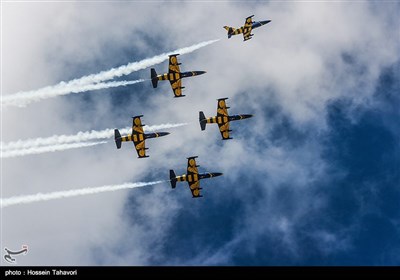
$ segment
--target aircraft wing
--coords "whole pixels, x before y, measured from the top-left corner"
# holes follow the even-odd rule
[[[137,117],[133,117],[132,134],[132,140],[133,142],[139,158],[146,157],[147,157],[146,154],[145,141],[143,127],[141,120],[141,116],[135,116]]]
[[[187,172],[187,180],[191,191],[194,198],[198,197],[202,197],[200,194],[200,189],[201,191],[200,184],[197,166],[195,158],[197,158],[197,156],[195,157],[189,157],[188,159]]]
[[[226,105],[226,101],[224,101],[228,98],[220,98],[222,99],[218,99],[217,112],[217,116],[228,116],[228,109],[227,111],[228,107]]]
[[[181,82],[180,73],[180,69],[179,67],[180,63],[178,63],[177,56],[179,54],[169,55],[169,69],[170,83],[175,96],[175,97],[179,97],[182,96]]]
[[[221,98],[223,99],[218,99],[217,116],[217,121],[221,135],[224,140],[229,139],[230,139],[229,130],[229,129],[228,108],[225,101],[228,98]]]
[[[223,139],[223,140],[230,139],[231,139],[230,134],[229,123],[228,121],[224,123],[218,123],[219,128],[221,135]]]
[[[246,18],[245,23],[243,27],[243,34],[244,40],[248,40],[251,39],[252,23],[253,25],[252,18],[255,15],[253,15]]]
[[[141,121],[141,117],[143,116],[135,116],[134,118],[133,116],[132,133],[132,134],[139,133],[143,134],[144,133],[143,128],[142,122]]]
[[[180,78],[176,80],[170,80],[170,83],[175,96],[175,97],[179,97],[182,96],[182,91],[181,80]]]
[[[175,55],[170,55],[169,58],[169,73],[179,73],[180,71],[179,64],[177,59],[177,55],[179,54],[173,54]]]

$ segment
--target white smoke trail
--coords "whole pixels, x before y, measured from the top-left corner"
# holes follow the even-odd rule
[[[92,140],[105,139],[114,137],[114,129],[106,129],[98,131],[92,130],[93,131],[79,132],[74,135],[54,135],[50,137],[45,138],[41,138],[22,140],[18,140],[13,142],[5,143],[1,143],[1,150],[5,151],[22,149],[26,149],[43,146],[58,145],[70,143],[80,142]],[[144,126],[144,131],[154,131],[158,130],[163,129],[173,128],[183,126],[188,124],[186,123],[176,123],[174,124],[168,123],[164,124],[151,126]],[[127,127],[120,130],[120,134],[126,134],[131,133],[132,127]]]
[[[161,63],[169,58],[169,55],[177,53],[182,54],[187,54],[211,44],[213,44],[221,39],[216,39],[214,40],[206,41],[187,47],[182,48],[166,53],[165,53],[149,58],[136,62],[135,62],[105,71],[103,71],[97,74],[88,75],[78,79],[72,80],[71,83],[83,84],[96,83],[106,81],[118,77],[131,74],[133,72],[145,69],[151,66]]]
[[[23,92],[15,93],[17,94],[3,96],[2,101],[2,105],[5,106],[13,105],[14,106],[23,107],[32,102],[53,97],[64,95],[72,93],[79,93],[94,90],[104,89],[108,88],[131,85],[145,81],[143,78],[138,80],[130,81],[116,81],[104,83],[89,84],[83,85],[76,85],[62,82],[55,86],[51,86],[40,89],[41,90]]]
[[[146,125],[142,128],[144,128],[144,131],[157,131],[157,130],[173,128],[183,126],[188,125],[188,123],[178,123],[172,124],[168,123],[166,124],[157,125],[149,126]],[[131,130],[131,128],[128,128],[130,129],[126,132],[123,133],[129,133]]]
[[[26,106],[29,103],[35,101],[60,95],[63,95],[75,92],[82,92],[95,89],[96,84],[118,77],[131,74],[133,72],[138,71],[163,62],[168,59],[168,55],[176,53],[183,54],[191,53],[196,50],[219,41],[219,39],[199,43],[191,46],[175,50],[171,52],[159,55],[136,62],[135,62],[95,74],[93,74],[69,81],[70,82],[60,82],[59,84],[32,91],[24,92],[20,92],[7,96],[3,97],[2,105]],[[117,86],[118,82],[114,82],[113,86]]]
[[[14,150],[5,151],[1,151],[0,156],[2,158],[8,158],[28,155],[35,154],[37,154],[49,152],[54,152],[59,151],[76,148],[87,147],[107,143],[107,141],[102,141],[98,142],[84,142],[68,144],[61,144],[48,146],[38,147],[32,147],[24,149]]]
[[[155,181],[153,182],[126,183],[119,185],[111,185],[99,187],[95,187],[79,189],[75,189],[71,190],[48,193],[38,193],[33,195],[19,196],[1,199],[1,208],[4,208],[10,206],[30,203],[42,201],[47,201],[57,199],[94,194],[105,192],[109,192],[114,191],[125,189],[129,189],[159,184],[167,181]]]

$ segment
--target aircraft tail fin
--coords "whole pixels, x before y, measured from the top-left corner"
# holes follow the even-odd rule
[[[227,36],[228,34],[228,39],[231,38],[231,37],[235,31],[236,29],[232,27],[226,26],[224,26],[224,29],[226,29],[228,33]]]
[[[119,149],[121,148],[122,138],[121,140],[121,135],[118,129],[115,129],[114,132],[115,138],[115,142],[118,150]]]
[[[156,70],[153,68],[151,68],[151,77],[153,88],[157,88],[158,80]]]
[[[201,110],[199,113],[199,120],[201,128],[201,130],[205,130],[207,122],[207,120],[203,112]]]
[[[174,189],[176,186],[177,178],[176,180],[176,175],[174,171],[175,170],[170,170],[170,177],[171,187]]]

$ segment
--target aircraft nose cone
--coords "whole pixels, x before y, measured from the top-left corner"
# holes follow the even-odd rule
[[[259,22],[262,24],[260,25],[264,25],[272,21],[270,20],[265,20],[267,21],[263,21]]]
[[[159,132],[158,135],[160,137],[165,136],[171,134],[168,132]]]
[[[244,119],[253,117],[253,115],[251,114],[244,114],[246,115],[242,115],[243,120]]]
[[[223,173],[212,173],[212,176],[215,177],[223,175]]]
[[[206,73],[206,71],[196,71],[196,75],[201,75]]]

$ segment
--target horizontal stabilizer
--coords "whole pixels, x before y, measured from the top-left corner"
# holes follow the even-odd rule
[[[232,36],[236,29],[232,27],[226,26],[222,27],[227,30],[228,34],[228,39],[232,37],[230,36]]]
[[[122,148],[121,147],[122,140],[121,135],[118,129],[115,129],[114,132],[115,137],[115,141],[117,148],[118,149]]]
[[[151,77],[153,88],[157,88],[158,80],[157,74],[155,69],[153,68],[151,68]]]
[[[204,130],[205,130],[207,122],[206,118],[203,112],[201,110],[199,113],[199,120],[202,132]]]
[[[175,172],[172,170],[170,170],[170,177],[171,187],[174,189],[176,187],[176,183],[177,181]]]

